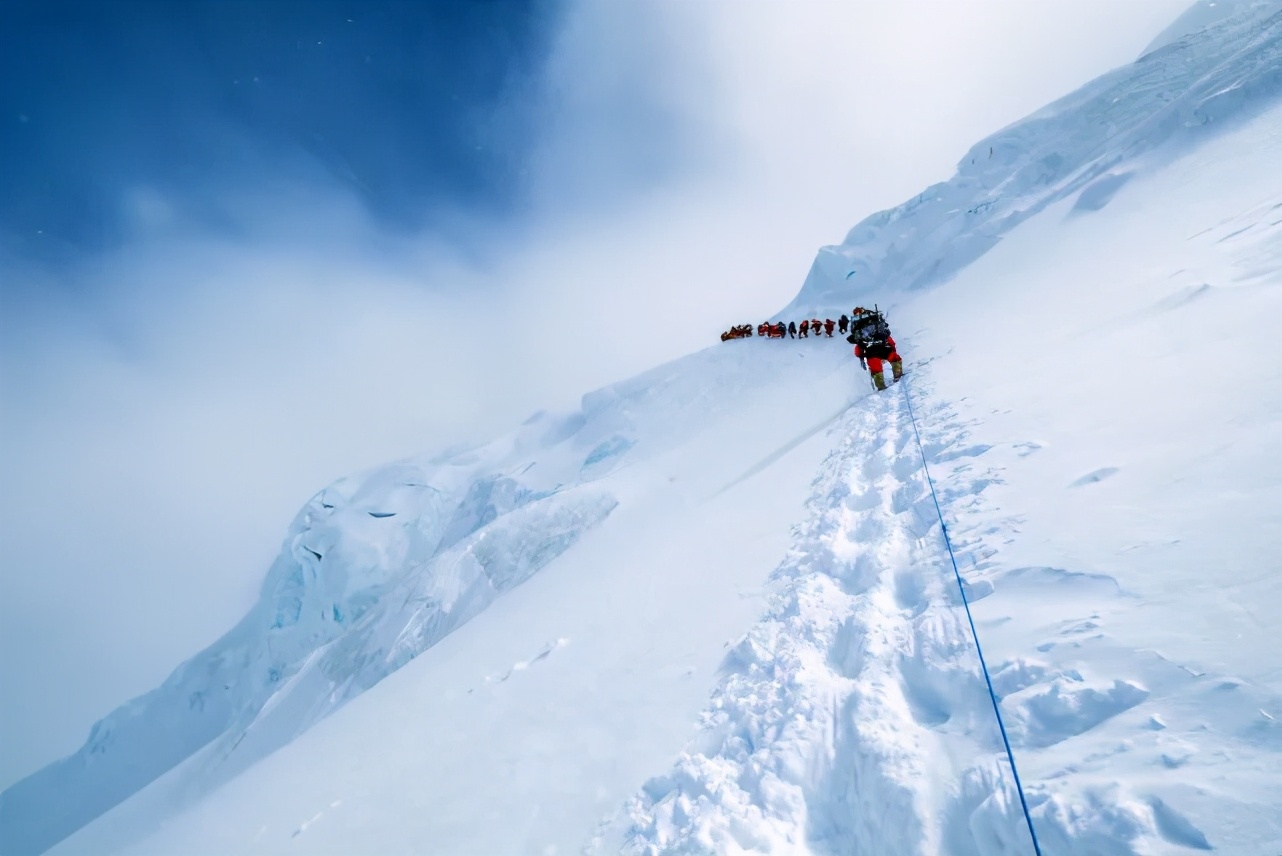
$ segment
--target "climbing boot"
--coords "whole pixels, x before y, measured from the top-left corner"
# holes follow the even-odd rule
[[[903,377],[903,367],[902,360],[896,360],[891,362],[893,381],[897,382]]]
[[[883,372],[876,372],[872,374],[873,381],[875,386],[878,391],[883,391],[887,388]]]

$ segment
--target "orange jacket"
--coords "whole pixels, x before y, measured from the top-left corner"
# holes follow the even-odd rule
[[[901,359],[897,352],[897,347],[893,337],[888,336],[886,340],[891,350],[890,354],[884,358],[865,356],[863,349],[861,344],[855,344],[854,351],[855,356],[866,360],[870,372],[875,373],[880,373],[883,369],[883,359],[892,362],[899,362]]]

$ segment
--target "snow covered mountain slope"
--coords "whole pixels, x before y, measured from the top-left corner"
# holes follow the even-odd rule
[[[1282,365],[1275,340],[1282,312],[1282,3],[1254,4],[1161,48],[974,147],[954,179],[857,226],[843,245],[823,250],[786,318],[887,304],[910,369],[909,381],[875,397],[840,340],[729,342],[586,397],[580,413],[538,417],[491,445],[391,466],[325,490],[301,512],[250,616],[156,691],[104,719],[83,751],[0,795],[5,852],[36,852],[131,793],[136,795],[66,841],[58,852],[569,852],[581,848],[643,852],[1024,853],[1031,851],[923,466],[929,463],[1045,853],[1275,852],[1282,848],[1282,671],[1278,668],[1282,483]]]
[[[625,451],[616,435],[593,450],[582,416],[562,420],[537,416],[506,442],[432,461],[402,463],[333,485],[318,495],[299,514],[250,614],[219,642],[178,669],[164,685],[97,723],[84,749],[15,786],[3,796],[7,837],[27,826],[34,846],[47,846],[64,825],[80,825],[217,738],[222,755],[240,749],[219,771],[225,776],[284,743],[485,608],[497,596],[528,578],[609,515],[618,501],[591,482]],[[520,468],[523,446],[553,448],[539,471]],[[562,483],[547,476],[565,456],[584,463]],[[53,798],[71,792],[77,799]]]
[[[1226,18],[1242,13],[1243,9],[1251,6],[1254,0],[1202,0],[1192,5],[1151,41],[1140,54],[1144,56],[1190,35],[1194,35]]]
[[[300,513],[251,613],[226,637],[178,669],[165,685],[114,713],[96,727],[84,750],[9,789],[0,806],[12,852],[46,847],[81,824],[214,740],[203,755],[206,787],[231,777],[434,644],[561,555],[637,492],[665,512],[687,488],[712,493],[747,467],[830,419],[850,395],[851,379],[841,370],[844,354],[837,341],[768,355],[769,365],[744,365],[733,350],[712,352],[669,366],[587,396],[580,412],[563,416],[537,415],[513,434],[483,447],[399,464],[335,484],[316,496]],[[816,408],[802,407],[789,417],[774,418],[775,401],[817,374],[831,378]],[[696,450],[702,459],[724,461],[720,467],[672,467],[677,486],[662,480],[653,499],[646,485],[659,461]],[[754,580],[764,579],[772,560],[763,554]],[[769,415],[768,426],[745,433],[743,425],[762,422]],[[813,464],[799,468],[802,487]],[[71,792],[78,798],[64,801],[53,795]]]
[[[1144,168],[1100,211],[1068,198],[1046,209],[943,287],[895,306],[893,314],[912,365],[908,382],[850,412],[838,432],[846,438],[819,475],[807,522],[775,579],[780,588],[767,617],[735,648],[700,731],[672,769],[650,780],[598,846],[635,852],[1032,853],[959,598],[910,419],[912,405],[1043,849],[1047,854],[1272,853],[1282,852],[1282,572],[1282,365],[1276,340],[1282,312],[1282,105],[1263,115],[1168,166]]]
[[[312,763],[343,766],[344,771],[281,772],[300,779],[275,793],[311,806],[308,786],[343,779],[351,789],[339,798],[386,831],[386,838],[362,841],[367,829],[324,846],[347,852],[416,849],[395,819],[405,798],[417,803],[429,779],[444,790],[431,797],[440,826],[430,834],[442,852],[507,851],[575,828],[566,818],[595,818],[616,807],[632,788],[678,748],[715,682],[715,667],[726,646],[762,609],[760,586],[788,542],[788,520],[802,505],[811,476],[828,447],[822,432],[861,393],[862,379],[851,376],[844,341],[800,341],[749,354],[753,341],[704,352],[588,397],[577,435],[592,438],[558,464],[558,446],[502,442],[524,448],[510,459],[510,470],[528,480],[547,470],[553,481],[587,471],[594,491],[608,492],[618,504],[607,518],[542,570],[357,700],[217,792],[211,799],[236,798],[238,783],[272,768],[294,746],[338,740],[321,751],[303,750]],[[99,851],[155,821],[151,809],[195,798],[264,754],[256,730],[282,707],[330,704],[330,691],[316,691],[322,676],[309,664],[296,674],[314,683],[303,692],[289,686],[238,736],[228,735],[66,844],[67,852]],[[202,842],[160,844],[161,849],[235,851],[256,845],[214,835]],[[397,591],[390,611],[411,635],[422,625]],[[349,676],[389,663],[347,656]],[[261,837],[261,847],[275,852],[296,830]],[[503,822],[476,824],[477,795],[487,794],[487,814]],[[550,766],[572,758],[574,771],[527,765],[534,755]],[[615,742],[626,733],[631,755],[621,753]],[[362,701],[372,693],[390,700],[390,706]],[[525,815],[535,805],[544,806],[536,819]],[[417,587],[434,578],[419,574]]]
[[[1278,2],[1237,3],[1237,12],[1146,54],[1136,62],[1105,75],[1030,116],[977,143],[963,158],[953,179],[931,187],[903,206],[873,215],[854,227],[841,245],[822,249],[791,309],[802,312],[844,305],[852,285],[863,283],[875,294],[924,287],[944,280],[995,246],[1009,230],[1055,202],[1077,192],[1081,210],[1102,208],[1129,178],[1137,160],[1157,148],[1194,144],[1228,123],[1272,100],[1282,91],[1282,51]]]

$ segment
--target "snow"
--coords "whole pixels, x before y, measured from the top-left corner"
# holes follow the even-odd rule
[[[393,464],[331,485],[301,510],[249,616],[157,689],[105,718],[82,750],[0,795],[5,852],[38,852],[74,830],[53,852],[819,853],[1022,854],[1033,850],[952,566],[955,556],[1044,854],[1271,853],[1282,851],[1282,576],[1282,364],[1276,349],[1282,300],[1282,4],[1241,4],[973,147],[954,178],[856,226],[841,245],[824,248],[785,317],[827,317],[873,301],[887,310],[909,368],[906,380],[876,395],[840,339],[727,342],[584,397],[579,412],[537,415],[498,441]]]
[[[559,495],[588,490],[613,496],[619,504],[572,548],[395,673],[266,759],[260,759],[334,702],[334,695],[392,669],[387,661],[366,656],[374,647],[361,642],[357,655],[335,656],[351,633],[298,667],[249,726],[231,731],[125,805],[63,844],[69,851],[106,850],[156,823],[151,807],[191,802],[242,770],[249,769],[209,799],[245,799],[232,812],[242,820],[199,842],[156,842],[160,850],[224,852],[307,845],[321,829],[334,850],[413,850],[423,832],[394,825],[396,813],[426,798],[440,808],[432,835],[444,852],[518,850],[545,837],[572,839],[580,833],[566,817],[588,818],[589,828],[679,747],[712,686],[723,649],[761,612],[760,586],[788,542],[787,518],[802,504],[814,469],[827,450],[823,431],[856,395],[844,341],[795,341],[745,361],[746,348],[710,350],[586,397],[580,414],[536,417],[512,437],[443,457],[432,485],[460,466],[487,473],[494,465],[535,490],[565,482]],[[271,798],[237,789],[298,748],[318,767],[285,788],[270,783]],[[374,626],[389,639],[418,627],[422,606],[405,612],[406,596],[398,590]],[[351,519],[362,527],[398,520],[369,518],[356,486],[323,492],[315,501],[363,512]],[[525,817],[531,805],[544,805],[537,819],[477,827],[472,807],[477,793],[491,794],[493,817]],[[363,827],[336,834],[327,805],[342,799],[342,817],[362,818],[384,829],[374,840]],[[436,780],[447,791],[428,798],[387,771]],[[304,812],[285,829],[255,808],[274,814],[282,797]],[[547,768],[562,757],[579,757],[586,780]],[[328,735],[359,735],[355,742],[301,749]],[[786,405],[792,391],[804,385],[816,398],[805,406]],[[436,575],[410,570],[408,585],[436,585]],[[324,809],[327,814],[294,839],[295,828]],[[619,753],[614,741],[626,732],[632,756]],[[498,517],[478,531],[491,533],[512,514]],[[330,792],[335,776],[349,783],[342,793]],[[312,785],[325,791],[323,802],[313,804]],[[366,702],[387,693],[390,707]],[[545,759],[543,768],[528,765],[532,754]],[[453,738],[463,732],[477,734],[476,741]],[[369,508],[398,508],[384,501]]]
[[[871,216],[851,229],[842,245],[821,249],[802,289],[787,311],[804,313],[844,306],[851,284],[870,282],[873,295],[925,287],[947,278],[989,251],[1008,231],[1055,202],[1084,189],[1080,211],[1101,207],[1124,185],[1136,163],[1155,148],[1193,144],[1282,92],[1282,51],[1278,43],[1278,3],[1256,3],[1198,33],[1103,76],[1028,117],[977,143],[961,160],[954,178],[928,188],[903,206]]]
[[[1282,581],[1276,573],[1282,502],[1282,372],[1275,335],[1282,307],[1282,175],[1264,170],[1282,148],[1282,106],[1172,164],[1141,170],[1110,204],[1084,217],[1071,198],[1052,205],[947,284],[893,308],[911,366],[908,381],[850,415],[811,500],[808,521],[775,580],[783,587],[766,618],[736,647],[701,728],[671,771],[649,780],[599,846],[602,852],[778,852],[1031,853],[960,605],[906,410],[910,395],[1044,852],[1081,854],[1174,852],[1182,848],[1261,854],[1282,847],[1282,672],[1278,667]]]
[[[1155,37],[1140,54],[1144,56],[1182,39],[1187,36],[1194,35],[1206,28],[1242,11],[1255,0],[1201,0],[1192,5],[1165,29]]]

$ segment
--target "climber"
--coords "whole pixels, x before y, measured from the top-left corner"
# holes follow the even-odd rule
[[[838,321],[838,329],[841,334],[846,334],[848,327],[848,323],[849,323],[847,315],[842,314]]]
[[[787,327],[788,332],[790,338],[797,338],[797,326],[795,321],[789,321]]]
[[[823,326],[827,337],[832,337],[835,325],[835,322],[831,319],[825,319]]]
[[[798,327],[799,334],[799,338],[806,338],[809,334],[810,324],[809,320],[803,320]]]
[[[897,383],[902,378],[903,372],[902,361],[893,338],[887,329],[885,336],[858,340],[855,345],[854,354],[860,359],[861,365],[869,370],[875,386],[878,391],[886,390],[886,385],[883,372],[883,360],[891,362],[893,383]]]

